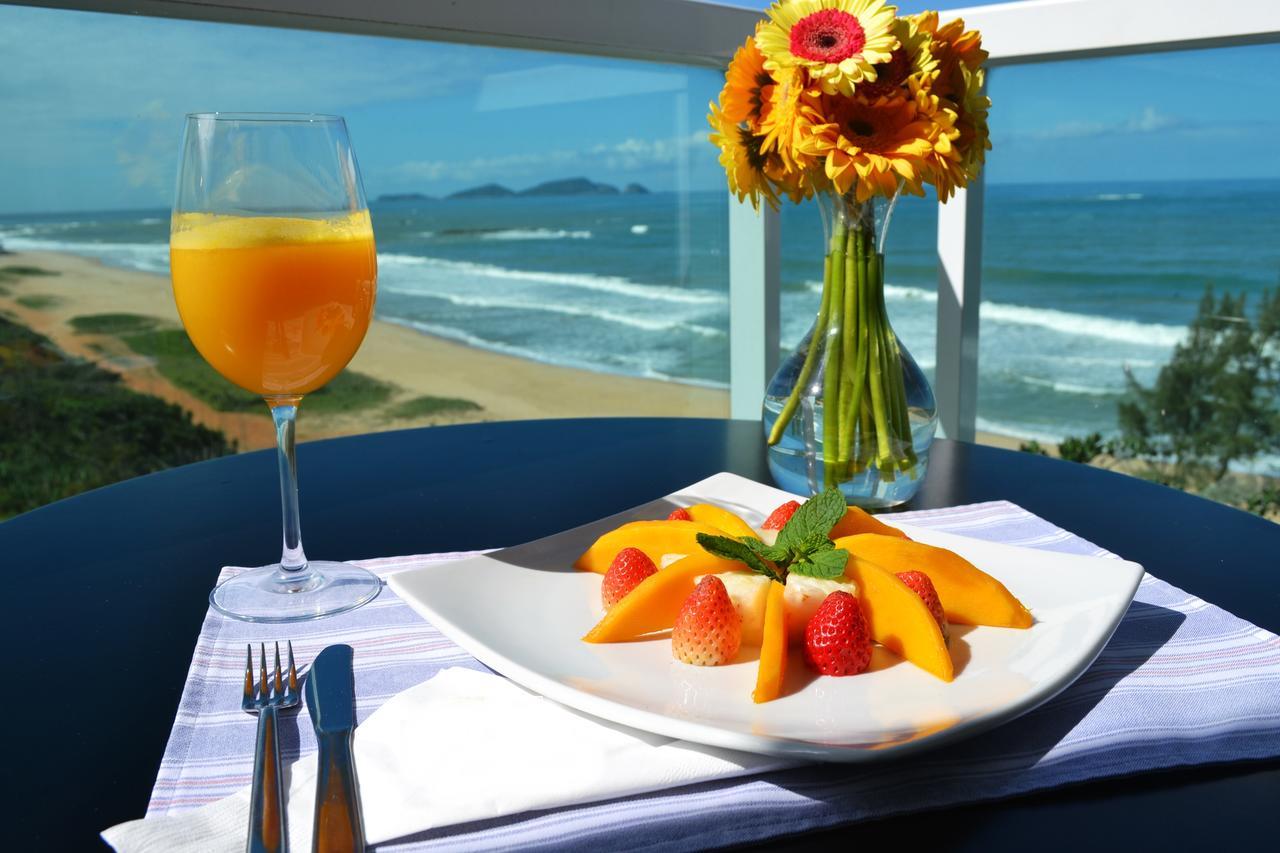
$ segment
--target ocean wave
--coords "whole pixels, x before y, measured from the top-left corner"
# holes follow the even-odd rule
[[[480,234],[481,239],[490,240],[511,240],[515,241],[530,240],[581,239],[591,239],[593,235],[590,230],[572,230],[537,228],[531,229],[510,229],[484,232]]]
[[[1033,308],[1025,306],[983,301],[979,311],[983,320],[1001,323],[1037,327],[1067,335],[1090,337],[1148,347],[1170,348],[1183,340],[1186,334],[1185,327],[1075,313],[1048,308]]]
[[[1186,334],[1185,327],[1070,312],[1051,308],[1040,308],[983,300],[980,307],[981,320],[1007,324],[1037,327],[1072,336],[1092,337],[1123,343],[1151,347],[1170,348],[1183,340]],[[937,303],[937,292],[917,287],[885,284],[885,297],[888,302],[916,302]],[[822,282],[805,282],[806,290],[821,294]],[[1153,364],[1141,359],[1132,359],[1128,362],[1135,367]]]
[[[629,229],[631,234],[636,235],[643,235],[648,233],[649,229],[649,225],[645,224],[633,224]]]
[[[932,303],[937,303],[937,291],[916,287],[886,283],[884,287],[884,293],[887,301],[914,301]],[[819,281],[807,281],[804,286],[809,292],[821,294],[823,289],[823,283]]]
[[[514,299],[509,297],[479,296],[423,291],[391,285],[382,288],[387,292],[441,299],[458,306],[491,309],[506,309],[535,312],[542,312],[596,319],[643,330],[662,332],[677,329],[685,329],[706,337],[726,337],[728,332],[712,327],[675,320],[652,319],[583,305]]]
[[[669,376],[648,366],[637,364],[637,370],[627,372],[603,369],[601,365],[574,358],[552,355],[542,351],[490,340],[458,328],[395,316],[380,316],[379,318],[417,331],[466,344],[473,347],[549,365],[573,368],[598,373],[658,379],[676,384],[721,389],[728,388],[727,383],[719,383],[707,380]]]
[[[35,238],[0,236],[9,251],[39,251],[62,252],[95,258],[109,264],[155,273],[167,273],[169,268],[168,243],[100,243],[65,241]]]
[[[454,261],[424,256],[389,253],[378,255],[379,264],[391,267],[428,267],[451,273],[499,279],[537,282],[628,296],[644,299],[686,304],[724,304],[727,300],[727,295],[706,290],[677,288],[665,285],[639,283],[623,277],[576,273],[545,272],[515,269],[488,264],[464,261]]]
[[[997,420],[978,416],[976,420],[976,427],[978,431],[998,434],[1028,440],[1058,444],[1068,435],[1075,434],[1086,434],[1092,431],[1089,427],[1083,426],[1058,432],[1045,431],[1041,426],[1001,420]]]
[[[1129,201],[1142,200],[1145,196],[1141,193],[1104,193],[1093,196],[1093,200],[1102,201]]]
[[[1093,396],[1112,396],[1122,393],[1121,389],[1092,386],[1062,381],[1022,375],[1017,375],[1016,379],[1026,384],[1049,389],[1059,393],[1073,394]]]

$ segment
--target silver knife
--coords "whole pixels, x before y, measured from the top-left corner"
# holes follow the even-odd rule
[[[354,711],[353,650],[349,645],[333,645],[322,650],[313,663],[306,679],[305,697],[319,748],[312,853],[362,853],[365,849],[361,809],[352,752],[352,736],[355,725]]]

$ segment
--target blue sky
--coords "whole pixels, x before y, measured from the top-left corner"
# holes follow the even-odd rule
[[[442,194],[489,180],[520,188],[548,179],[580,175],[617,184],[637,181],[657,190],[718,188],[724,180],[705,136],[706,103],[717,93],[722,77],[710,70],[403,40],[27,8],[0,5],[0,113],[7,117],[0,144],[0,213],[169,206],[183,113],[204,110],[329,112],[347,116],[370,195],[411,191]],[[991,79],[993,139],[987,178],[993,182],[1075,181],[1279,177],[1280,161],[1271,151],[1280,123],[1268,107],[1280,72],[1280,45],[999,68]],[[902,3],[902,11],[918,11],[924,3]]]

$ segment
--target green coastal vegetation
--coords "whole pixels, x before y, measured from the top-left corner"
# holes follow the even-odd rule
[[[392,419],[412,419],[436,415],[462,413],[482,410],[481,406],[472,401],[460,398],[425,396],[419,396],[394,405],[387,410],[387,416]]]
[[[193,423],[190,414],[175,405],[124,387],[118,375],[64,356],[47,338],[0,316],[0,519],[32,509],[63,497],[139,475],[234,452],[236,447],[219,432]]]
[[[154,359],[157,371],[171,382],[219,411],[260,413],[267,417],[267,411],[261,397],[238,387],[213,370],[194,347],[183,329],[168,327],[149,317],[129,314],[99,314],[72,317],[71,324],[78,332],[116,335],[137,354]],[[324,387],[307,395],[305,405],[308,412],[335,414],[367,410],[384,404],[395,394],[395,385],[349,370],[341,373]]]
[[[1149,388],[1127,373],[1127,392],[1116,408],[1121,434],[1106,441],[1100,433],[1065,439],[1058,448],[1061,459],[1090,465],[1108,461],[1119,470],[1176,488],[1186,490],[1263,515],[1280,514],[1280,486],[1267,478],[1233,475],[1233,465],[1247,465],[1263,456],[1280,454],[1280,287],[1263,293],[1252,313],[1244,295],[1219,294],[1208,286],[1184,341],[1178,345]],[[1037,441],[1022,444],[1024,452],[1047,453]]]

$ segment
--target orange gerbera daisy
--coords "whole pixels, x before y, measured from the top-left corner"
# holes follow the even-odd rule
[[[762,196],[775,210],[779,203],[777,192],[770,180],[769,171],[779,175],[783,170],[778,156],[761,150],[763,138],[755,134],[745,125],[729,120],[713,101],[707,119],[714,131],[709,135],[709,140],[721,149],[719,161],[725,170],[730,191],[741,201],[749,197],[757,210]]]
[[[946,117],[950,117],[948,135],[952,137],[954,150],[945,152],[937,164],[936,183],[939,198],[945,200],[976,177],[984,164],[986,151],[991,147],[987,122],[990,101],[983,91],[984,73],[981,67],[989,55],[981,46],[981,35],[975,31],[965,31],[962,18],[940,26],[936,12],[926,12],[911,18],[917,30],[930,38],[930,48],[937,62],[935,71],[924,78],[919,95],[920,101],[932,109],[942,124],[948,124]]]
[[[875,66],[876,76],[874,80],[865,81],[856,87],[856,93],[869,100],[885,97],[902,96],[908,94],[907,80],[923,81],[937,69],[938,64],[931,51],[931,35],[918,28],[917,24],[912,18],[899,18],[894,25],[894,34],[900,45],[894,50],[889,61]]]
[[[829,122],[816,128],[815,141],[825,153],[824,173],[841,195],[853,191],[857,201],[862,202],[877,194],[891,197],[898,190],[899,180],[907,191],[919,195],[923,193],[922,182],[930,177],[927,161],[933,154],[937,132],[929,116],[922,114],[916,100],[905,98],[870,101],[836,96],[823,98],[821,111]]]
[[[976,31],[964,31],[964,20],[958,18],[940,27],[937,12],[925,12],[909,18],[918,32],[927,35],[930,41],[930,49],[937,62],[937,75],[931,87],[935,93],[956,103],[962,99],[965,85],[963,70],[977,71],[986,61],[988,54],[981,46],[981,34]]]
[[[721,91],[720,104],[726,119],[734,123],[746,123],[754,129],[759,129],[763,108],[775,81],[764,66],[764,56],[756,46],[754,37],[748,37],[744,43],[736,52],[727,69],[725,85]]]

